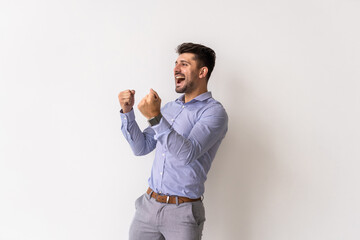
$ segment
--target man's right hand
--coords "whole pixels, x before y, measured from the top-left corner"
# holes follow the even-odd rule
[[[120,92],[118,96],[119,101],[122,109],[124,113],[130,112],[133,107],[135,101],[134,97],[135,93],[135,90],[127,90]]]

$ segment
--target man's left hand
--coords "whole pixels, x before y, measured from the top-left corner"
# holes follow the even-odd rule
[[[150,89],[150,92],[139,102],[138,107],[139,111],[148,119],[150,119],[159,115],[160,114],[161,100],[157,93],[152,89]]]

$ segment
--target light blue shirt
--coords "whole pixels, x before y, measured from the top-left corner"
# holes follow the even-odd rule
[[[155,157],[152,168],[151,175],[148,181],[150,188],[160,194],[182,196],[190,198],[198,198],[202,196],[204,192],[204,183],[207,179],[207,175],[219,146],[227,131],[228,119],[227,113],[223,107],[219,102],[212,98],[211,92],[207,92],[200,95],[188,102],[184,104],[184,95],[172,102],[168,103],[160,109],[163,116],[159,124],[152,127],[148,127],[142,132],[135,120],[134,110],[127,113],[120,113],[122,121],[122,131],[126,139],[129,143],[135,155],[145,155],[156,149]]]

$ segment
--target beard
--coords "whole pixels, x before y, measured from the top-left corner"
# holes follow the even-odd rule
[[[189,83],[185,83],[182,87],[177,87],[176,85],[175,90],[178,93],[188,93],[192,91],[194,87],[194,83],[192,82],[187,82]]]
[[[180,88],[176,87],[175,86],[175,91],[178,93],[184,93],[186,91],[187,87],[185,86],[181,88],[179,87]]]

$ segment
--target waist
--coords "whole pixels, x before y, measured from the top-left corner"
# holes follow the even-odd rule
[[[178,196],[174,196],[162,195],[155,192],[149,187],[147,191],[147,194],[151,197],[149,198],[153,198],[158,202],[172,204],[179,204],[187,202],[190,202],[201,201],[201,198],[197,198],[195,199],[184,197]]]

